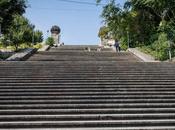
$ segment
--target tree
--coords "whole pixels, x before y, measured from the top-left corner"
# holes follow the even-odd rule
[[[34,33],[34,41],[35,45],[36,43],[40,43],[43,42],[43,34],[40,30],[36,30]]]
[[[109,28],[105,26],[101,27],[99,30],[98,37],[102,38],[100,39],[108,38],[109,30]]]
[[[27,6],[26,4],[26,0],[0,0],[0,22],[2,29],[2,33],[7,33],[8,31],[8,29],[12,23],[14,18],[14,15],[22,15],[24,13]]]
[[[150,37],[159,29],[157,28],[164,26],[164,28],[171,23],[171,24],[175,23],[175,1],[173,0],[166,1],[164,0],[129,0],[125,3],[124,8],[119,8],[119,6],[115,4],[115,0],[109,0],[109,2],[104,8],[102,14],[102,16],[108,24],[108,26],[112,29],[110,29],[114,34],[115,35],[119,35],[122,31],[122,35],[124,33],[123,31],[124,27],[130,34],[135,34],[135,36],[131,36],[133,40],[136,39],[140,42],[145,44],[145,41],[149,41]],[[98,4],[102,0],[97,0]]]
[[[102,17],[113,36],[113,38],[118,38],[124,45],[128,40],[129,42],[131,47],[145,46],[152,50],[152,51],[156,51],[157,49],[155,45],[159,45],[160,48],[164,48],[165,44],[169,44],[175,42],[175,1],[173,0],[167,0],[169,1],[163,0],[127,0],[123,7],[119,6],[115,3],[118,0],[108,0],[108,1],[107,5],[103,7]],[[165,48],[167,49],[160,49],[161,53],[162,53],[166,54],[169,49]],[[167,58],[163,55],[160,55],[163,56],[159,59],[164,59]],[[161,36],[168,37],[163,39],[162,41]],[[97,2],[98,3],[99,3],[103,0],[96,0]],[[171,48],[172,45],[168,45],[165,47],[169,46]],[[162,44],[157,44],[157,43],[161,43]],[[167,42],[165,41],[168,40]]]
[[[46,44],[50,46],[53,46],[54,44],[55,43],[53,38],[52,37],[48,37],[46,41]]]
[[[11,44],[14,45],[15,49],[15,51],[18,51],[19,45],[23,43],[23,32],[19,30],[18,31],[14,32],[16,31],[12,31],[10,35]]]
[[[135,11],[131,11],[127,9],[124,9],[120,8],[120,6],[116,4],[114,0],[112,0],[105,6],[104,7],[102,14],[103,15],[101,15],[104,20],[105,23],[109,29],[110,35],[111,33],[111,38],[116,39],[121,39],[121,43],[124,44],[126,50],[127,45],[128,35],[130,35],[130,38],[135,39],[137,38],[138,31],[138,24],[136,24],[138,20],[137,17],[138,13]],[[134,44],[134,42],[132,42],[131,41],[130,46],[133,46]],[[133,33],[133,32],[137,32],[137,33]]]
[[[11,45],[14,45],[15,46],[15,50],[17,51],[19,47],[20,44],[24,43],[30,45],[31,45],[31,44],[33,40],[33,38],[35,39],[34,43],[41,42],[43,41],[43,34],[42,32],[38,30],[34,31],[34,25],[30,23],[30,21],[26,18],[24,16],[16,15],[14,18],[10,27],[9,30],[10,33],[5,35],[6,39],[10,41],[11,41]]]
[[[32,38],[32,37],[31,33],[32,35],[32,26],[34,25],[30,24],[30,23],[28,19],[24,17],[19,15],[15,15],[14,20],[13,20],[11,25],[9,29],[10,34],[10,38],[9,36],[11,43],[11,44],[15,46],[15,50],[17,51],[20,44],[25,43],[23,42],[30,43]]]

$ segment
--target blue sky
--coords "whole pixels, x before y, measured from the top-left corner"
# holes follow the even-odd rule
[[[34,24],[36,25],[36,29],[42,30],[45,38],[48,36],[47,31],[48,30],[54,25],[56,25],[60,26],[61,30],[61,41],[65,43],[66,44],[97,44],[99,43],[98,32],[99,29],[102,24],[102,19],[100,15],[102,11],[102,6],[91,5],[85,4],[81,4],[65,2],[64,0],[28,0],[29,8],[27,8],[25,16]],[[73,0],[76,1],[94,3],[95,3],[95,0]],[[118,2],[122,4],[125,0],[121,0]]]

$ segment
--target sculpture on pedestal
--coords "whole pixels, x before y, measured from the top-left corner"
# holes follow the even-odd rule
[[[60,34],[61,30],[59,26],[54,25],[53,27],[52,25],[51,31],[51,35],[54,40],[55,43],[54,46],[60,46],[61,45],[60,40]]]

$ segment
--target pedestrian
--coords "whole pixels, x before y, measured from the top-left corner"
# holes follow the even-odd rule
[[[100,52],[101,51],[103,46],[102,46],[101,42],[98,46],[97,51]]]
[[[64,46],[64,42],[63,43],[62,41],[61,46]]]
[[[116,48],[116,52],[120,52],[120,47],[119,42],[116,38],[114,46]]]

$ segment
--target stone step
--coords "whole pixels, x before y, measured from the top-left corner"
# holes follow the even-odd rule
[[[88,60],[92,62],[95,61],[95,62],[100,61],[104,62],[102,61],[109,62],[115,61],[126,62],[124,61],[129,60],[130,62],[134,62],[137,60],[134,59],[132,59],[130,58],[131,59],[125,58],[120,59],[116,58],[106,58],[108,57],[104,58],[95,58],[91,57],[93,58],[90,58],[86,59],[88,58],[84,59],[83,57],[79,57],[75,58],[74,57],[66,58],[61,58],[55,57],[49,56],[51,57],[45,57],[41,58],[43,57],[37,58],[37,57],[29,60],[32,61],[58,61],[56,62],[63,61],[75,62],[82,61],[82,62],[85,61],[86,62]]]
[[[59,99],[59,102],[57,99],[53,100],[55,99],[49,100],[50,99],[40,100],[37,99],[33,100],[29,100],[31,99],[26,100],[20,99],[22,100],[18,100],[12,99],[14,100],[10,100],[6,99],[8,100],[0,100],[0,104],[114,104],[118,105],[123,103],[124,104],[131,103],[129,104],[136,103],[139,105],[147,103],[160,103],[160,105],[164,105],[165,104],[167,105],[166,103],[170,103],[169,105],[174,106],[175,106],[175,99],[124,99],[126,100],[120,99],[91,99],[93,100],[87,99],[82,99],[84,100],[76,99],[72,100],[74,99]]]
[[[98,120],[132,120],[143,120],[144,117],[144,120],[152,120],[159,119],[157,120],[166,119],[175,119],[175,114],[171,113],[158,113],[156,114],[93,114],[89,115],[85,114],[67,115],[11,115],[5,115],[0,117],[0,122],[4,122],[8,121],[9,122],[13,122],[18,120],[19,122],[22,121],[77,121]]]
[[[151,70],[152,69],[148,70],[144,69],[140,68],[141,69],[137,68],[138,69],[132,68],[129,69],[125,68],[115,68],[117,67],[111,68],[113,67],[109,68],[100,67],[98,68],[94,68],[90,67],[87,65],[89,67],[80,68],[82,67],[76,67],[72,66],[72,67],[67,66],[69,67],[63,66],[65,67],[59,66],[47,66],[39,67],[33,66],[36,68],[30,67],[31,68],[23,67],[18,68],[16,67],[0,67],[0,70],[8,71],[3,69],[9,69],[13,71],[13,70],[15,71],[16,70],[20,71],[24,70],[28,71],[35,70],[39,69],[47,71],[47,70],[49,71],[53,71],[53,70],[58,72],[61,71],[65,71],[80,72],[80,73],[87,72],[99,72],[104,73],[102,72],[111,73],[134,73],[132,74],[138,73],[142,74],[143,73],[147,74],[148,73],[152,74],[156,73],[160,73],[164,74],[163,73],[167,74],[170,73],[170,74],[174,73],[175,70],[170,68],[163,68],[160,70],[155,70],[157,69]]]
[[[117,81],[122,80],[120,81],[131,80],[141,81],[143,80],[148,81],[146,80],[150,81],[151,80],[156,81],[160,80],[169,81],[175,80],[175,76],[170,74],[171,75],[156,75],[152,76],[148,75],[140,75],[136,77],[136,75],[122,75],[117,74],[117,76],[103,75],[104,76],[97,75],[93,76],[89,75],[67,75],[61,76],[63,75],[58,75],[54,77],[55,76],[51,77],[38,77],[40,76],[36,77],[37,76],[30,77],[26,78],[28,77],[21,77],[15,76],[17,77],[13,76],[14,77],[10,76],[10,77],[5,76],[1,77],[0,75],[0,80],[4,82],[6,81],[6,82],[10,81],[10,82],[14,81],[18,82],[20,81],[24,82],[29,81],[33,81],[31,82],[35,81],[35,82],[40,80],[41,81],[48,81],[48,82],[52,81],[69,80],[85,80],[83,79],[90,80],[110,80],[108,81],[115,80],[119,80]]]
[[[136,62],[132,62],[128,64],[128,62],[119,62],[115,61],[111,62],[93,62],[89,61],[83,62],[79,61],[81,62],[71,62],[72,63],[71,66],[73,65],[73,66],[77,65],[75,66],[81,66],[83,64],[89,64],[90,66],[94,65],[109,66],[124,67],[124,66],[129,68],[132,67],[136,68],[139,67],[144,67],[146,69],[160,69],[158,68],[151,68],[151,66],[158,67],[162,67],[166,68],[167,67],[173,67],[174,65],[174,63],[170,63],[166,62],[158,63],[154,62],[154,63]],[[58,65],[68,65],[70,62],[68,61],[59,62],[51,61],[45,61],[44,64],[41,62],[33,61],[29,61],[11,62],[10,62],[5,61],[0,63],[1,66],[9,66],[13,67],[15,65],[19,65],[17,66],[18,68],[20,64],[21,65],[31,66],[33,65],[38,66],[55,65],[53,66]],[[91,62],[90,64],[88,63]]]
[[[81,99],[79,100],[88,99],[95,99],[93,100],[98,99],[124,99],[122,100],[129,99],[145,99],[145,98],[149,100],[150,99],[174,99],[175,97],[174,95],[167,95],[163,94],[157,95],[129,95],[124,96],[122,95],[92,95],[88,96],[84,95],[80,96],[82,95],[67,96],[61,95],[51,95],[45,94],[47,95],[42,95],[34,96],[36,95],[30,96],[26,96],[28,95],[22,96],[11,96],[13,95],[5,96],[0,96],[0,100],[22,100],[20,99],[27,100],[36,100],[34,99],[42,100],[51,99],[49,100],[55,99],[56,101],[56,99],[60,100],[65,99],[78,99],[76,100]]]
[[[72,128],[66,128],[68,127],[64,128],[61,128],[61,130],[174,130],[174,127],[172,126],[165,126],[167,127],[163,126],[156,126],[158,127],[154,126],[156,127],[152,126],[151,127],[147,126],[142,126],[140,127],[124,127],[126,128],[122,127],[116,127],[118,128],[114,127],[105,127],[101,128],[99,127],[91,128],[93,127],[88,128],[86,127]],[[47,128],[49,129],[45,128],[44,129],[42,128],[43,129],[37,128],[38,129],[33,128],[27,129],[28,128],[23,128],[23,130],[55,130],[55,128]],[[17,130],[22,130],[20,129],[14,129]]]
[[[35,121],[27,122],[23,121],[19,122],[0,122],[0,128],[44,128],[42,127],[49,128],[61,128],[68,127],[72,128],[79,127],[120,127],[124,126],[127,127],[131,127],[136,126],[134,127],[147,126],[174,126],[175,128],[175,123],[174,125],[175,120],[173,119],[167,119],[162,120],[119,120],[102,120],[84,121]]]
[[[27,92],[7,92],[5,93],[0,93],[0,96],[40,96],[38,95],[45,96],[43,95],[48,96],[52,96],[50,95],[55,96],[55,95],[70,96],[75,96],[79,95],[84,96],[94,96],[99,95],[97,96],[101,95],[108,96],[118,95],[122,96],[135,95],[135,96],[142,95],[166,95],[164,96],[169,95],[175,95],[175,92],[134,92],[136,93],[132,92],[80,92],[82,93],[78,92],[63,92],[65,93],[61,92],[29,92],[31,93]]]
[[[34,54],[38,55],[36,54],[43,55],[48,55],[46,54],[51,55],[60,55],[58,54],[63,55],[68,55],[68,57],[71,52],[74,56],[75,55],[81,56],[78,54],[96,55],[94,54],[98,55],[102,55],[106,56],[110,55],[114,56],[115,55],[129,55],[130,57],[131,53],[129,52],[122,52],[118,53],[111,51],[105,52],[103,51],[99,52],[95,51],[89,52],[82,50],[84,51],[80,51],[76,50],[78,51],[69,50],[65,50],[65,52],[60,50],[61,49],[57,50],[51,50],[43,52],[38,52]]]
[[[10,79],[9,82],[11,82],[15,81],[20,82],[20,81],[25,82],[32,81],[37,82],[40,80],[41,82],[45,80],[49,82],[54,81],[52,82],[62,81],[60,80],[67,81],[65,80],[71,81],[69,80],[75,81],[79,79],[80,81],[84,79],[92,81],[93,80],[99,81],[105,80],[103,81],[110,80],[107,82],[113,81],[117,81],[124,82],[128,80],[130,81],[132,80],[136,82],[142,81],[141,82],[145,79],[145,82],[152,81],[156,82],[159,81],[171,81],[175,80],[175,75],[172,74],[168,75],[165,74],[160,76],[160,74],[156,74],[152,75],[153,76],[146,74],[148,75],[141,75],[140,73],[140,76],[131,74],[126,75],[124,74],[109,74],[105,75],[99,74],[72,74],[68,73],[64,75],[62,74],[64,73],[58,73],[54,75],[46,76],[42,73],[41,75],[36,75],[34,76],[30,73],[24,74],[20,74],[14,73],[16,74],[4,74],[2,78],[2,74],[0,77],[0,80],[7,81],[8,83],[7,78],[12,79],[12,81]],[[29,77],[29,79],[25,79],[22,81],[21,77],[22,78],[26,78]],[[32,80],[34,79],[39,79],[37,80]],[[17,78],[19,79],[14,79]]]
[[[97,75],[106,76],[115,75],[115,76],[126,75],[127,77],[127,73],[128,73],[128,75],[134,76],[134,75],[139,77],[139,75],[147,76],[148,75],[154,77],[154,75],[156,75],[160,76],[161,73],[163,77],[163,75],[165,76],[169,76],[173,75],[174,72],[173,72],[168,75],[167,73],[163,74],[162,73],[164,72],[144,72],[146,73],[142,72],[117,72],[117,71],[112,72],[96,71],[97,72],[93,71],[94,72],[88,71],[75,71],[75,70],[71,72],[67,70],[65,70],[65,76],[66,74],[75,75],[91,75],[89,74],[94,75],[92,74]],[[51,76],[55,76],[60,74],[64,74],[64,70],[60,71],[54,71],[54,69],[51,70],[47,70],[47,68],[44,70],[41,69],[41,70],[36,69],[36,70],[32,70],[28,69],[29,70],[21,69],[21,71],[27,71],[24,73],[19,71],[20,70],[15,70],[8,72],[10,71],[4,71],[1,73],[7,74],[5,73],[10,74],[8,73],[12,74],[12,76],[16,74],[16,73],[25,75],[25,73],[38,73],[35,71],[38,70],[41,73],[39,74],[45,73],[49,73],[47,72],[51,71],[50,77]],[[3,76],[1,75],[2,78],[6,76],[3,75]],[[42,77],[42,75],[37,75],[40,76]],[[35,77],[35,75],[32,76]]]
[[[138,92],[145,91],[159,91],[157,92],[162,91],[175,91],[175,88],[173,87],[165,87],[161,88],[161,87],[152,88],[148,87],[148,88],[146,87],[142,88],[144,87],[138,88],[140,87],[131,88],[133,87],[120,87],[122,88],[116,87],[112,87],[108,88],[104,87],[98,87],[94,88],[96,87],[90,88],[90,87],[85,88],[81,87],[77,88],[78,87],[73,88],[75,87],[50,87],[48,86],[40,88],[42,87],[33,87],[29,86],[31,87],[26,86],[25,89],[22,85],[22,87],[15,86],[17,87],[0,87],[0,92],[46,92],[44,91],[53,92],[85,92],[83,91],[89,92],[104,91],[104,92],[115,91],[121,92],[124,91],[140,91]]]
[[[76,79],[72,80],[73,79],[64,79],[60,80],[0,80],[0,84],[7,83],[11,84],[12,83],[18,84],[19,83],[33,83],[31,84],[37,83],[35,84],[40,83],[49,83],[47,84],[52,83],[52,84],[59,83],[57,84],[62,83],[68,83],[66,84],[73,83],[71,84],[77,83],[81,84],[88,83],[92,84],[92,83],[96,84],[99,83],[103,84],[108,83],[114,84],[117,83],[121,83],[121,84],[126,81],[127,81],[128,84],[139,83],[137,84],[141,83],[145,83],[148,82],[149,84],[158,82],[159,83],[168,84],[166,83],[170,84],[174,84],[175,79],[169,80],[171,79],[165,79],[167,80],[163,79],[159,80],[151,79],[153,80],[146,79],[148,80],[140,79],[106,79],[108,80],[102,79],[90,79],[86,80],[84,79],[80,80]]]
[[[43,82],[33,83],[20,82],[16,83],[0,83],[0,86],[12,86],[10,85],[17,86],[17,85],[22,86],[24,84],[29,86],[33,85],[32,86],[36,85],[34,86],[40,86],[44,85],[51,86],[55,85],[53,86],[60,85],[98,85],[96,86],[103,85],[162,85],[160,84],[169,85],[175,85],[175,82],[171,81],[173,82],[162,81],[164,82],[151,82],[153,81],[148,82],[144,81],[140,82],[142,81],[138,82],[140,81],[136,82],[137,81],[125,82],[124,81],[122,82],[123,81],[117,82],[92,82],[94,81],[87,83],[89,82],[61,82],[55,83],[49,82],[51,83],[47,82],[45,82],[41,83]]]
[[[151,107],[153,108],[114,108],[90,108],[86,109],[86,108],[79,109],[75,108],[69,109],[15,109],[10,110],[6,109],[4,110],[0,110],[0,115],[53,115],[60,114],[64,115],[79,114],[137,114],[141,113],[139,114],[156,113],[175,113],[175,109],[174,107],[170,108],[157,108]]]
[[[165,102],[160,103],[152,102],[134,103],[130,102],[120,103],[111,102],[107,103],[97,103],[93,102],[91,103],[87,102],[83,104],[82,102],[74,102],[70,103],[66,102],[64,104],[59,102],[58,103],[53,101],[53,102],[42,101],[28,102],[29,103],[16,101],[11,102],[7,101],[9,102],[2,104],[1,102],[0,111],[9,110],[31,110],[31,112],[36,109],[56,109],[77,109],[77,113],[79,111],[81,111],[81,109],[114,109],[114,110],[119,108],[120,109],[135,109],[139,108],[142,109],[147,108],[151,109],[166,108],[170,108],[175,107],[175,104],[171,102],[163,103]]]
[[[23,93],[28,92],[49,92],[47,93],[51,92],[64,93],[62,94],[69,92],[69,93],[71,92],[75,93],[73,92],[79,92],[80,94],[86,92],[92,93],[95,92],[105,92],[103,93],[107,92],[105,93],[115,92],[122,93],[124,92],[130,94],[128,93],[137,92],[135,93],[141,92],[139,93],[146,92],[144,93],[148,92],[147,93],[149,92],[154,93],[152,92],[163,93],[161,92],[166,93],[173,93],[175,92],[175,88],[173,89],[148,89],[150,90],[146,89],[147,90],[143,89],[133,89],[135,90],[131,89],[70,89],[72,90],[68,89],[53,89],[49,88],[51,89],[0,89],[1,94],[2,93],[6,93],[11,92],[16,93],[25,92]]]
[[[115,88],[119,90],[121,89],[121,90],[126,88],[129,89],[138,89],[136,88],[141,89],[141,88],[146,89],[144,88],[152,89],[156,89],[160,88],[161,89],[166,88],[164,89],[174,88],[174,87],[173,83],[172,85],[166,85],[166,86],[162,84],[158,84],[156,85],[152,84],[144,85],[140,84],[136,84],[132,85],[133,84],[124,85],[126,84],[122,85],[122,84],[117,85],[113,84],[114,85],[109,85],[101,84],[100,86],[98,85],[92,85],[89,87],[88,83],[87,85],[78,85],[74,84],[66,85],[67,84],[63,85],[59,85],[59,84],[55,86],[53,85],[49,86],[51,85],[44,84],[39,86],[37,86],[37,84],[28,85],[18,84],[19,85],[13,84],[9,85],[5,84],[7,85],[0,85],[1,86],[0,89],[15,89],[15,88],[19,89],[21,88],[28,89],[33,88],[40,89],[44,88],[43,89],[49,88],[47,89],[51,88],[52,89],[56,88],[54,89],[60,88],[67,89],[71,88],[69,89],[74,89],[78,88],[76,89],[83,88],[81,89],[85,88],[85,89],[89,88],[89,89],[92,88],[97,88],[101,89],[99,88],[105,89],[110,88],[108,89],[113,88]]]
[[[52,93],[54,92],[50,93],[52,92],[48,93],[37,93],[31,92],[33,93],[29,93],[25,92],[27,93],[4,93],[0,94],[0,97],[9,96],[59,96],[57,95],[62,96],[67,96],[65,97],[69,96],[67,97],[71,96],[69,97],[74,96],[74,97],[81,96],[93,96],[91,97],[98,96],[104,96],[104,97],[108,96],[112,96],[119,95],[120,97],[124,97],[125,99],[126,95],[128,97],[132,96],[134,97],[138,97],[144,94],[145,96],[146,94],[146,98],[148,96],[152,97],[150,96],[159,96],[157,97],[164,96],[172,96],[170,97],[174,96],[174,93],[159,93],[161,94],[157,93],[137,93],[135,94],[131,93],[133,94],[129,93],[126,94],[122,93],[123,94],[119,93],[120,94],[114,93],[80,93],[82,94],[74,93],[61,93],[63,94],[57,93]]]

